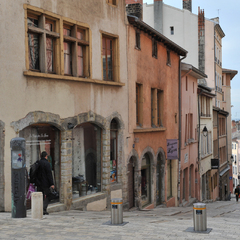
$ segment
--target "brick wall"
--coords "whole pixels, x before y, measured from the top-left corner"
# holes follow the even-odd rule
[[[188,11],[192,12],[192,0],[183,0],[183,9],[190,10]]]
[[[140,3],[142,5],[143,4],[143,0],[126,0],[126,4],[133,4]]]
[[[199,51],[199,55],[198,53],[199,59],[199,66],[198,66],[201,71],[205,72],[205,23],[204,10],[201,10],[199,7],[198,12],[198,35]]]

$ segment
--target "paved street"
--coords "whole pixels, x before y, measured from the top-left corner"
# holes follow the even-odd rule
[[[236,203],[234,198],[230,201],[215,202],[207,204],[207,227],[213,230],[208,234],[204,234],[184,232],[188,227],[193,227],[192,207],[168,208],[158,208],[148,211],[138,211],[124,212],[124,222],[129,222],[123,226],[111,226],[103,224],[110,220],[110,211],[100,212],[86,212],[77,210],[64,212],[52,213],[41,220],[32,220],[30,211],[28,211],[27,218],[21,219],[11,219],[11,213],[0,213],[0,239],[52,239],[59,240],[64,239],[68,240],[77,239],[129,239],[170,239],[174,240],[189,239],[239,239],[240,231],[240,202]]]

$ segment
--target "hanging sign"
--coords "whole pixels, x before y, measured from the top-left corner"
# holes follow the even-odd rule
[[[176,139],[167,139],[167,159],[171,160],[172,159],[178,159],[178,140]]]
[[[219,159],[211,159],[211,169],[218,169],[219,167]]]

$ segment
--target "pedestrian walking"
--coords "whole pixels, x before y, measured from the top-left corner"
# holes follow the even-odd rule
[[[41,158],[39,162],[39,168],[37,172],[37,191],[42,192],[43,194],[43,213],[44,215],[48,215],[47,208],[49,203],[51,199],[50,198],[51,192],[51,188],[54,189],[54,186],[52,173],[50,164],[48,161],[48,155],[46,151],[43,151],[41,154]]]
[[[237,185],[234,192],[236,196],[236,200],[238,203],[239,196],[240,191],[239,193],[240,188],[239,190],[240,186],[238,185]]]

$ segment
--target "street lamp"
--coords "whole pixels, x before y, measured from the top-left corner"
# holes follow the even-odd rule
[[[208,134],[208,131],[206,127],[207,126],[204,126],[203,131],[203,135],[205,138]]]

